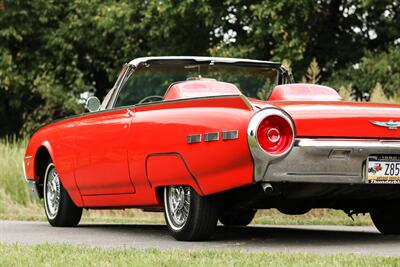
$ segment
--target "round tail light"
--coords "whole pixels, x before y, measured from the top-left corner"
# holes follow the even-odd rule
[[[289,122],[284,118],[278,115],[271,115],[266,117],[261,121],[257,130],[256,138],[259,144],[263,150],[270,154],[277,155],[283,154],[292,147],[293,141],[293,130]]]

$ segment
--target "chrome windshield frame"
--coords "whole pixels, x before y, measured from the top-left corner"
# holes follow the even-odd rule
[[[291,81],[289,74],[279,62],[235,58],[211,57],[173,56],[162,56],[160,57],[143,57],[134,59],[127,64],[128,66],[123,77],[116,82],[117,87],[113,88],[115,91],[110,99],[106,109],[114,109],[118,97],[122,88],[130,76],[134,74],[135,70],[141,66],[153,62],[179,62],[186,61],[196,63],[233,64],[239,66],[247,67],[266,68],[275,68],[279,76],[277,80],[278,84],[280,84],[285,81]],[[163,104],[163,101],[158,102]]]

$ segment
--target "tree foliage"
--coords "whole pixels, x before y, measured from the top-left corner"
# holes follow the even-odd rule
[[[311,61],[306,73],[302,78],[302,82],[305,83],[317,84],[321,78],[321,72],[317,61],[316,58],[313,58],[312,61]]]
[[[33,1],[19,0],[0,0],[0,124],[0,135],[30,133],[42,125],[54,119],[81,112],[83,108],[77,101],[81,92],[92,90],[101,99],[113,85],[117,74],[123,64],[136,57],[155,55],[209,55],[243,57],[281,61],[286,58],[291,67],[294,75],[298,80],[307,72],[308,65],[315,57],[320,73],[312,79],[317,83],[320,74],[321,80],[341,87],[351,85],[354,90],[360,93],[369,92],[379,81],[388,97],[398,93],[399,69],[391,57],[398,58],[400,38],[400,6],[398,1],[384,0],[251,0],[247,1],[227,0],[140,1],[136,0],[37,0]],[[353,69],[358,64],[360,69]]]
[[[387,98],[383,90],[383,89],[382,85],[378,82],[371,92],[370,98],[370,102],[381,103],[386,103],[390,101],[392,101],[391,100]]]
[[[367,100],[370,98],[372,91],[378,87],[382,87],[382,90],[387,98],[396,98],[400,93],[400,49],[397,47],[393,47],[388,49],[390,50],[377,53],[367,52],[363,58],[357,64],[349,64],[344,68],[334,73],[327,82],[327,83],[335,88],[346,87],[351,87],[353,95],[360,100]]]

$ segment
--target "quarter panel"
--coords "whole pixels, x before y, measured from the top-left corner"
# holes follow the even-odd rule
[[[144,187],[149,187],[150,184],[146,177],[145,164],[148,156],[153,154],[174,153],[181,155],[191,173],[198,182],[203,194],[212,194],[253,183],[253,165],[247,142],[246,130],[248,122],[253,113],[240,97],[229,97],[227,98],[215,98],[181,101],[137,107],[132,127],[132,134],[133,146],[129,148],[129,162],[132,167],[131,174],[138,192]],[[205,133],[219,132],[219,140],[215,141],[187,144],[187,136],[193,134],[201,134],[203,139]],[[238,140],[221,140],[221,131],[239,130]],[[164,170],[168,167],[163,164],[160,168]]]
[[[152,187],[154,191],[157,187],[161,187],[171,185],[190,185],[201,196],[202,192],[195,177],[191,174],[183,158],[177,153],[166,153],[164,154],[155,154],[149,155],[146,161],[146,170],[147,178],[151,187]]]

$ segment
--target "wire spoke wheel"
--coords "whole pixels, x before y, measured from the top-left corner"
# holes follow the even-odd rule
[[[63,227],[71,227],[76,226],[79,222],[81,218],[82,214],[82,208],[76,206],[63,186],[62,182],[54,164],[50,161],[47,166],[46,171],[44,175],[43,189],[44,207],[47,218],[49,222],[52,226]]]
[[[44,191],[45,191],[44,197],[45,205],[46,212],[49,219],[53,219],[57,216],[59,209],[60,199],[61,193],[60,182],[58,174],[54,166],[54,164],[50,164],[46,172],[46,179]]]
[[[167,189],[166,195],[167,197],[168,212],[167,216],[168,216],[172,224],[171,226],[177,230],[181,229],[186,223],[189,215],[190,209],[190,188],[186,186],[172,186]]]
[[[201,196],[193,189],[189,186],[181,185],[175,185],[173,186],[169,186],[164,189],[164,201],[165,217],[168,228],[173,237],[178,240],[185,241],[205,240],[209,238],[215,229],[218,217],[218,205],[214,196]]]

